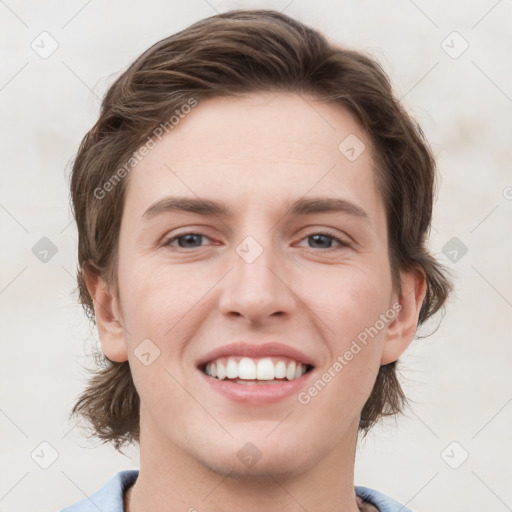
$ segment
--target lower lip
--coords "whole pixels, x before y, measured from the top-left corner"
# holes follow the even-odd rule
[[[221,380],[209,376],[198,369],[202,378],[211,389],[232,400],[237,402],[255,404],[263,404],[274,403],[293,395],[297,395],[310,379],[314,370],[311,370],[300,377],[290,381],[283,381],[279,383],[267,384],[256,384],[252,385],[246,384],[240,384],[230,381]]]

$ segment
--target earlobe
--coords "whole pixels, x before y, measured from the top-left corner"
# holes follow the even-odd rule
[[[403,354],[410,344],[416,332],[420,310],[426,293],[426,277],[424,271],[419,268],[401,272],[401,290],[397,301],[399,305],[395,304],[393,309],[398,310],[397,315],[388,326],[382,352],[381,361],[381,365],[385,365],[397,360]]]
[[[123,362],[128,360],[125,333],[119,307],[117,298],[111,289],[103,279],[94,273],[83,270],[84,278],[89,292],[93,300],[96,322],[102,350],[106,357],[113,362]]]

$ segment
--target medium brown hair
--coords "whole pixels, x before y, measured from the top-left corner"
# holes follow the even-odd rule
[[[94,322],[94,306],[83,275],[87,272],[102,277],[116,291],[116,275],[118,240],[129,168],[126,163],[131,161],[143,144],[156,140],[159,126],[165,126],[168,133],[173,127],[169,119],[193,100],[197,102],[210,98],[241,95],[255,92],[282,91],[312,95],[321,101],[336,103],[351,112],[366,132],[371,143],[377,183],[385,203],[389,244],[389,257],[395,289],[400,286],[399,271],[419,267],[426,274],[427,292],[419,314],[419,325],[437,312],[445,302],[451,289],[446,271],[428,251],[427,242],[431,222],[435,182],[435,162],[421,128],[404,110],[394,95],[387,74],[374,59],[361,53],[332,44],[322,34],[283,14],[267,10],[237,10],[207,18],[153,45],[131,64],[111,86],[103,100],[99,119],[83,139],[72,167],[71,184],[71,199],[78,230],[78,288],[80,300],[89,318]],[[99,366],[73,408],[71,415],[80,415],[89,422],[93,436],[112,443],[118,451],[123,444],[139,441],[139,397],[133,382],[128,361],[117,364],[98,352]],[[380,417],[399,413],[406,402],[396,371],[396,362],[380,367],[372,392],[362,411],[359,430],[366,432]]]

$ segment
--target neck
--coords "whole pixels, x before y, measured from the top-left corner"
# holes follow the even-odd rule
[[[358,512],[354,491],[353,478],[357,425],[350,439],[342,438],[331,452],[313,467],[298,469],[291,467],[286,472],[273,467],[261,465],[259,471],[250,475],[237,474],[232,468],[211,467],[161,437],[154,424],[141,421],[140,454],[140,470],[136,482],[125,495],[125,512],[141,512],[149,510],[153,512],[198,511],[224,512],[230,510],[243,510],[247,512],[258,512],[262,510],[269,512],[302,512],[310,510]]]

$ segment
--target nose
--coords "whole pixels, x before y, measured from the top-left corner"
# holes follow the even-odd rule
[[[246,245],[241,244],[233,254],[232,263],[233,268],[223,282],[223,287],[220,299],[220,310],[224,315],[232,317],[242,317],[252,324],[262,324],[273,318],[288,317],[296,309],[297,299],[290,282],[290,274],[286,271],[277,254],[270,248],[260,246],[253,240]],[[261,252],[253,261],[254,251]],[[249,250],[244,253],[244,248]]]

